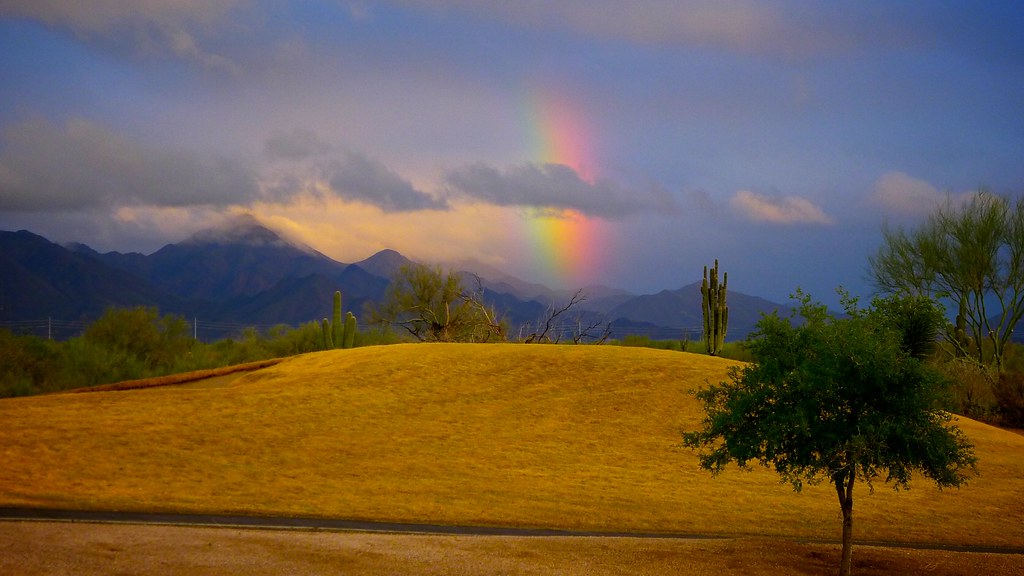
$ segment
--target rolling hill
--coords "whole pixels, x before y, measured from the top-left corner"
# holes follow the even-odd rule
[[[729,361],[704,356],[639,348],[587,346],[408,344],[306,354],[248,374],[220,388],[165,387],[131,391],[66,394],[0,400],[0,445],[4,446],[4,466],[0,468],[0,505],[108,510],[276,514],[408,522],[833,539],[839,534],[838,508],[832,486],[807,486],[798,494],[764,468],[746,472],[731,468],[714,478],[698,469],[695,454],[679,448],[681,429],[694,429],[703,415],[690,390],[725,376]],[[960,418],[958,424],[976,446],[980,474],[961,490],[939,490],[917,477],[906,492],[857,484],[856,540],[983,546],[1023,546],[1024,436]]]

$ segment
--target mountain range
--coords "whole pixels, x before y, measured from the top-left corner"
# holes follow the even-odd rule
[[[0,326],[17,326],[19,322],[51,318],[85,322],[97,318],[107,307],[155,306],[163,313],[179,314],[198,323],[202,320],[207,337],[223,337],[231,334],[211,334],[209,330],[236,331],[242,326],[296,325],[329,316],[333,291],[342,290],[344,310],[362,316],[365,303],[381,300],[394,273],[412,261],[394,250],[383,250],[362,261],[345,265],[307,246],[287,239],[251,217],[240,217],[218,228],[201,231],[177,243],[167,245],[151,254],[110,252],[101,253],[80,242],[61,246],[29,231],[0,232]],[[641,296],[601,285],[583,288],[585,299],[572,309],[572,321],[611,323],[613,338],[635,333],[658,339],[701,338],[700,281],[675,289]],[[551,306],[563,306],[575,293],[554,290],[470,261],[451,266],[463,273],[466,287],[474,286],[479,277],[484,299],[509,321],[514,334],[542,320]],[[789,308],[758,297],[729,291],[730,341],[747,336],[762,313],[788,314]]]

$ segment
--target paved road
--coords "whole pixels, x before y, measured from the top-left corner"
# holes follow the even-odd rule
[[[13,520],[113,523],[270,529],[320,530],[412,534],[503,536],[530,537],[609,537],[699,539],[725,539],[729,536],[707,534],[584,531],[483,526],[465,526],[365,521],[324,518],[228,515],[218,514],[189,514],[67,510],[0,507],[0,521]],[[858,545],[913,549],[1024,555],[1024,547],[976,546],[870,541],[856,540]],[[800,539],[802,543],[825,544],[837,544],[839,541]]]

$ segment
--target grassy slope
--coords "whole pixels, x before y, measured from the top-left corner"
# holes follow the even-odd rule
[[[421,344],[363,348],[304,355],[243,376],[227,387],[207,389],[166,388],[0,400],[0,504],[101,509],[315,515],[401,521],[836,538],[841,524],[834,493],[827,485],[807,487],[797,495],[767,470],[741,471],[734,468],[714,479],[697,468],[695,455],[677,448],[680,428],[696,428],[702,413],[688,390],[724,378],[729,361],[703,356],[639,348],[578,346],[468,345]],[[959,423],[976,445],[981,475],[961,490],[938,491],[922,478],[899,494],[880,484],[872,494],[860,483],[855,507],[857,539],[1024,546],[1024,437],[963,419]]]

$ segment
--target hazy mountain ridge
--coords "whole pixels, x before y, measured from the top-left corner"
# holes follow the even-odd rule
[[[124,270],[108,266],[101,261],[85,253],[71,251],[33,233],[24,230],[16,232],[0,231],[0,268],[3,272],[0,282],[0,319],[76,318],[91,316],[111,306],[158,306],[169,312],[181,312],[185,306],[183,300]]]
[[[328,316],[334,290],[343,291],[343,308],[361,317],[364,303],[381,300],[390,281],[401,267],[414,262],[396,251],[385,249],[355,264],[340,263],[302,244],[289,241],[254,219],[232,221],[227,228],[201,231],[178,243],[166,245],[150,255],[112,252],[102,254],[79,242],[62,247],[30,232],[0,232],[0,260],[6,273],[0,291],[0,321],[62,317],[79,320],[96,318],[109,306],[156,306],[162,311],[210,320],[260,326],[282,323],[294,325]],[[701,322],[699,282],[678,289],[637,296],[623,290],[599,286],[583,288],[584,300],[562,320],[569,324],[612,323],[616,334],[645,334],[655,338],[698,338]],[[576,291],[554,290],[484,266],[484,271],[460,269],[468,289],[480,278],[485,300],[510,322],[514,335],[525,325],[535,326],[552,308],[564,306]],[[776,309],[785,314],[790,309],[755,296],[730,291],[730,339],[743,338],[762,314]]]
[[[627,301],[609,311],[609,315],[616,318],[624,318],[656,325],[682,327],[697,331],[698,335],[702,329],[701,296],[700,290],[701,282],[697,281],[676,290],[664,290],[656,294],[638,296]],[[787,317],[792,307],[771,302],[766,299],[737,292],[729,291],[726,296],[729,309],[729,325],[734,337],[744,337],[760,318],[762,314],[777,310],[779,314]],[[735,332],[741,329],[747,331],[742,334]]]

